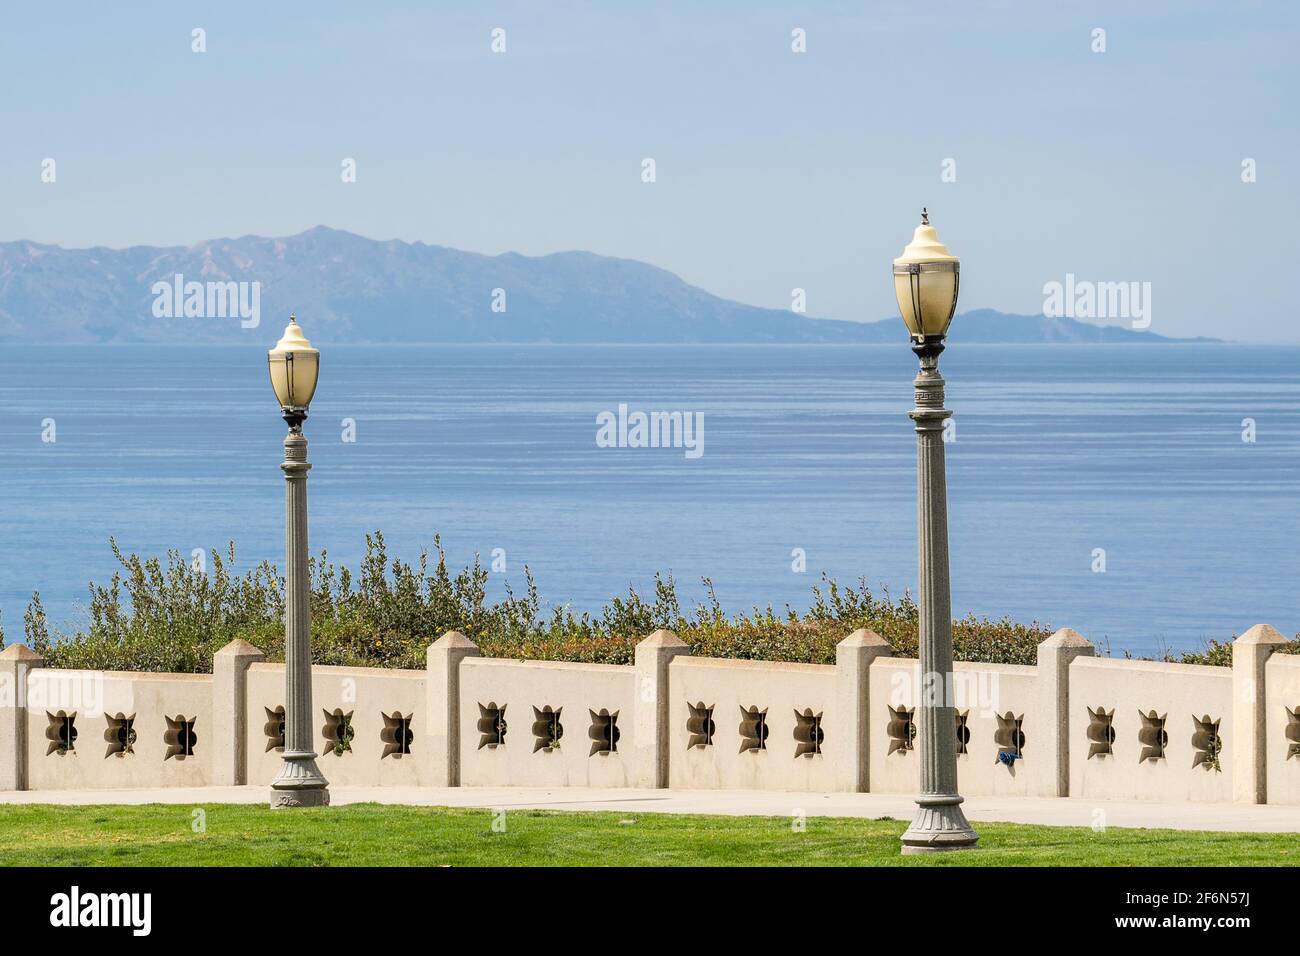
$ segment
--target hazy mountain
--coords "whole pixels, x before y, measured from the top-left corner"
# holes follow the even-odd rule
[[[984,343],[1070,343],[1074,344],[1123,342],[1156,343],[1216,342],[1223,340],[1202,337],[1190,338],[1174,338],[1117,325],[1096,325],[1069,318],[1049,318],[1042,315],[1016,315],[983,308],[960,314],[954,318],[949,335],[954,342]]]
[[[192,246],[70,249],[24,241],[0,243],[0,341],[67,343],[176,341],[247,342],[249,336],[273,341],[291,310],[299,313],[311,338],[324,342],[899,342],[903,333],[897,317],[866,323],[807,318],[785,309],[763,309],[726,300],[689,285],[670,272],[640,262],[572,251],[532,258],[512,253],[488,256],[417,242],[379,241],[324,227],[279,240],[254,236],[206,241]],[[971,342],[1022,342],[1171,341],[1152,334],[1038,316],[1015,316],[984,310],[957,317],[952,337]],[[258,308],[260,326],[244,328],[234,308],[221,308],[226,291],[243,296],[246,317]],[[204,283],[191,303],[206,317],[165,317],[185,314],[185,300],[196,290],[187,283]],[[505,311],[493,311],[494,298],[504,294]]]

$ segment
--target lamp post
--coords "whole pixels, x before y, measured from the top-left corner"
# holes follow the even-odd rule
[[[281,465],[286,481],[285,683],[285,742],[282,765],[271,786],[271,808],[323,806],[329,804],[328,784],[316,765],[311,720],[311,635],[309,593],[306,482],[311,465],[307,461],[307,442],[301,430],[316,387],[319,368],[319,353],[304,336],[293,314],[283,335],[268,355],[271,382],[289,430],[284,442],[284,460]]]
[[[952,412],[944,408],[944,381],[938,370],[938,358],[956,306],[959,286],[959,260],[941,243],[924,209],[921,222],[901,257],[894,260],[893,273],[897,302],[920,363],[920,371],[914,381],[916,407],[909,412],[917,434],[917,500],[919,563],[920,629],[919,642],[922,679],[918,699],[921,784],[917,814],[901,838],[904,855],[974,847],[979,839],[963,815],[957,786],[956,723],[953,695],[951,609],[947,531],[946,483],[943,429]]]

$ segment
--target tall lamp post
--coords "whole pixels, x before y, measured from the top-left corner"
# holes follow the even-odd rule
[[[938,358],[956,306],[959,286],[959,260],[941,243],[926,211],[903,255],[892,262],[897,302],[921,366],[914,383],[916,407],[910,413],[917,434],[917,500],[919,559],[920,625],[919,647],[922,682],[919,689],[921,785],[917,813],[901,840],[904,855],[975,847],[978,838],[963,814],[957,784],[955,708],[953,698],[953,659],[947,528],[946,482],[943,429],[952,412],[944,408],[944,380],[938,370]]]
[[[284,460],[281,465],[286,481],[286,527],[285,650],[286,697],[285,704],[285,743],[281,767],[271,786],[271,808],[324,806],[329,804],[328,784],[316,764],[311,723],[311,635],[309,593],[306,483],[311,466],[307,461],[307,442],[301,430],[318,380],[319,353],[303,335],[293,314],[282,337],[268,354],[271,382],[289,430],[284,443]]]

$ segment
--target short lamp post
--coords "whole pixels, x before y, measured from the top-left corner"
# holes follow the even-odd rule
[[[943,428],[952,413],[944,408],[944,380],[938,370],[938,360],[956,305],[959,286],[959,260],[941,243],[924,209],[921,222],[902,256],[892,262],[897,303],[920,361],[920,371],[914,381],[916,407],[908,413],[915,423],[917,439],[917,500],[919,560],[920,635],[919,740],[921,789],[916,816],[901,838],[904,855],[975,847],[978,838],[963,814],[957,784],[955,704],[953,694],[953,657],[947,528],[946,482]]]
[[[271,808],[324,806],[329,804],[328,784],[316,764],[311,721],[311,632],[308,569],[307,502],[307,442],[301,430],[318,380],[319,354],[304,336],[292,314],[285,333],[268,355],[271,382],[289,430],[284,443],[284,460],[281,465],[286,481],[285,675],[286,681],[284,752],[281,767],[271,786]]]

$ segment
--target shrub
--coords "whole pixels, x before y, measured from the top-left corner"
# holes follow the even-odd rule
[[[1232,642],[1211,639],[1203,652],[1190,652],[1182,654],[1180,659],[1182,663],[1199,664],[1217,666],[1232,666]],[[1281,653],[1300,654],[1300,635],[1297,638],[1277,647],[1276,651]]]
[[[388,556],[382,532],[369,533],[358,575],[331,563],[324,551],[309,561],[314,661],[322,664],[423,669],[427,644],[450,629],[471,636],[485,656],[623,664],[632,662],[637,641],[657,628],[671,628],[700,656],[833,664],[836,644],[855,629],[869,628],[888,640],[899,656],[917,656],[919,609],[908,592],[895,600],[886,589],[877,596],[864,582],[845,587],[824,575],[808,611],[761,609],[729,616],[720,606],[711,581],[705,578],[706,599],[683,614],[672,576],[655,575],[653,599],[643,598],[634,588],[610,601],[597,614],[577,613],[561,605],[544,614],[534,578],[526,567],[522,595],[509,588],[498,602],[487,599],[488,572],[478,560],[452,575],[437,536],[434,557],[423,551],[414,565]],[[232,639],[242,638],[263,649],[271,660],[283,660],[284,582],[275,566],[266,561],[236,577],[234,543],[225,554],[211,552],[211,573],[203,573],[172,550],[162,559],[125,555],[112,540],[112,551],[121,566],[106,586],[90,584],[89,625],[72,633],[53,636],[37,592],[23,615],[27,644],[44,656],[48,666],[107,670],[210,672],[213,654]],[[954,652],[956,660],[1034,664],[1037,645],[1051,633],[1046,625],[970,616],[953,622]],[[1230,663],[1230,645],[1212,641],[1204,654],[1183,657],[1197,663]]]

